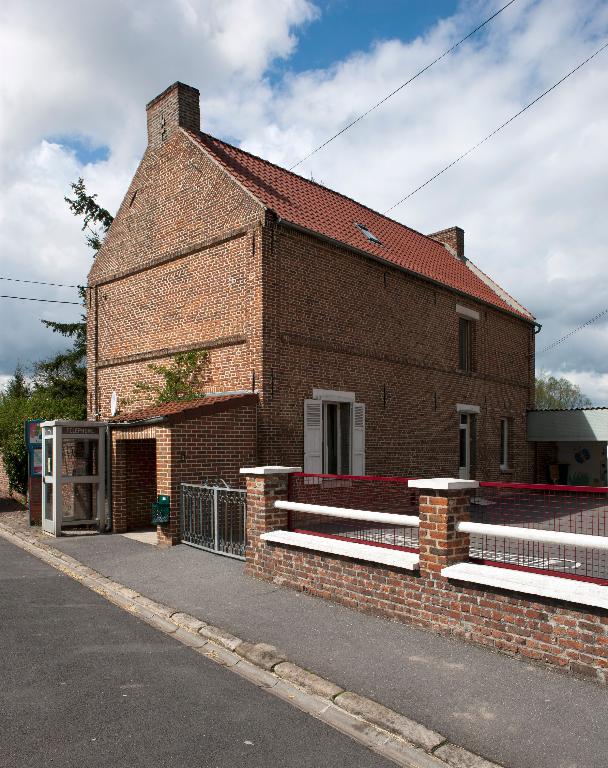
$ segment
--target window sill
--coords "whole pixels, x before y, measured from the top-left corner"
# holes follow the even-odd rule
[[[409,570],[419,570],[419,553],[411,552],[357,543],[335,539],[283,530],[279,530],[262,534],[260,538],[266,542],[298,547],[324,553],[377,563],[388,566]]]
[[[542,597],[562,600],[568,602],[608,609],[608,586],[572,579],[492,566],[463,562],[444,568],[441,573],[445,578],[488,586]]]

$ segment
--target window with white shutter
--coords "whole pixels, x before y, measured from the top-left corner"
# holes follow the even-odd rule
[[[318,398],[304,401],[304,472],[315,474],[362,475],[365,471],[365,405],[339,398],[340,393],[322,391],[325,395],[333,396],[331,400]]]
[[[353,403],[353,410],[352,446],[352,475],[365,475],[365,405],[360,403]]]
[[[323,469],[322,450],[323,450],[322,439],[322,413],[323,403],[319,400],[304,400],[304,472],[318,474],[322,473]]]

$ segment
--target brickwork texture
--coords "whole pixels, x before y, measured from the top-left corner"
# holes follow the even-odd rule
[[[88,349],[88,407],[90,418],[108,418],[112,391],[117,393],[122,414],[141,403],[134,390],[134,382],[156,378],[147,365],[168,362],[178,350],[209,349],[209,359],[201,385],[205,393],[257,389],[259,396],[257,455],[258,464],[303,464],[303,402],[315,388],[353,391],[366,408],[366,473],[411,476],[458,474],[458,402],[478,406],[475,476],[488,480],[533,480],[534,461],[526,440],[526,408],[534,403],[534,336],[531,322],[322,238],[295,229],[257,201],[187,130],[198,129],[198,91],[178,83],[153,100],[147,107],[149,144],[89,276]],[[473,331],[473,367],[469,373],[458,370],[458,303],[480,314]],[[500,471],[500,418],[511,420],[510,470]],[[432,235],[463,256],[463,231],[453,228]]]
[[[177,544],[180,540],[179,504],[181,483],[200,484],[220,477],[234,487],[242,486],[244,482],[239,471],[241,466],[254,466],[256,457],[257,398],[251,396],[233,408],[229,402],[207,414],[187,415],[158,424],[148,425],[124,425],[112,429],[112,491],[113,531],[120,532],[151,526],[151,505],[158,495],[168,495],[170,499],[170,524],[157,526],[158,542],[163,545]]]
[[[274,500],[287,498],[287,475],[263,477],[252,475],[247,478],[248,506],[248,539],[246,571],[249,575],[340,603],[354,609],[453,635],[502,652],[546,663],[608,683],[608,611],[486,587],[478,587],[448,580],[441,576],[441,569],[450,564],[467,560],[469,548],[468,536],[456,531],[456,521],[467,519],[469,500],[467,492],[443,492],[436,497],[420,492],[420,571],[412,572],[293,547],[267,543],[260,539],[261,533],[287,528],[286,512],[274,509]]]

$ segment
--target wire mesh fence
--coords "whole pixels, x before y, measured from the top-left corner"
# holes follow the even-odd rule
[[[510,483],[482,483],[471,499],[470,516],[472,522],[596,536],[608,536],[608,490],[562,486],[530,485]],[[495,536],[472,534],[470,542],[470,558],[485,563],[535,571],[555,573],[564,576],[608,583],[608,552],[598,549],[540,542],[521,541]]]
[[[418,516],[418,490],[409,488],[407,478],[364,477],[339,475],[318,475],[295,473],[289,479],[289,501],[363,511]],[[383,547],[412,551],[418,548],[418,530],[415,526],[354,520],[347,517],[329,517],[308,512],[290,511],[289,516],[289,530]]]

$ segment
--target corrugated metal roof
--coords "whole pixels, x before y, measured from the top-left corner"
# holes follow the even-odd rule
[[[596,408],[584,408],[559,410],[553,409],[528,411],[527,418],[528,440],[544,442],[549,441],[565,442],[570,441],[608,441],[608,408],[600,407]]]
[[[529,409],[528,412],[531,413],[560,412],[587,411],[597,411],[608,410],[608,406],[589,406],[565,409],[567,408],[543,409]]]

